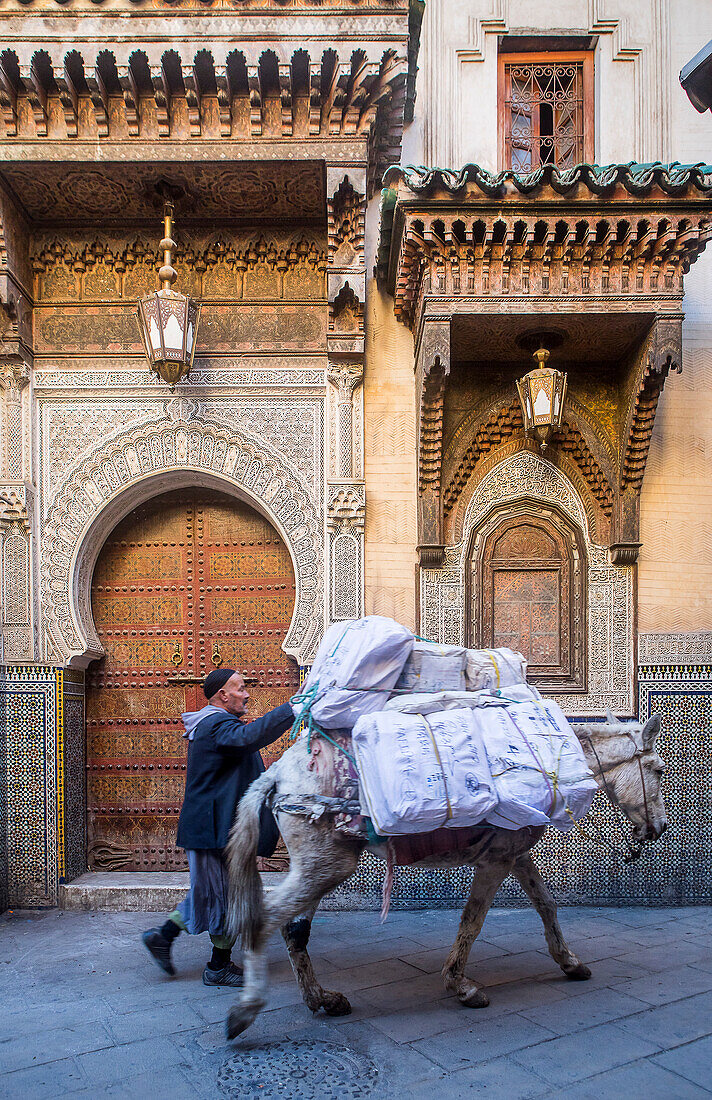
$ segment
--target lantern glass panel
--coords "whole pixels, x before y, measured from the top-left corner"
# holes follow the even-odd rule
[[[158,325],[154,316],[151,315],[149,325],[149,334],[151,346],[154,352],[159,353],[161,352],[161,334]]]
[[[183,342],[183,333],[175,313],[171,312],[167,320],[164,331],[164,339],[167,353],[170,350],[181,350]]]
[[[537,420],[549,420],[551,413],[551,402],[548,388],[545,384],[544,380],[538,379],[534,385],[535,394],[533,403],[534,415]]]

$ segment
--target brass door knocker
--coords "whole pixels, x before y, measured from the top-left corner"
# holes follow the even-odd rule
[[[219,645],[218,641],[215,641],[214,645],[211,659],[214,666],[218,668],[222,665],[223,661],[220,651]]]
[[[183,658],[181,643],[177,641],[175,650],[171,656],[171,661],[173,665],[177,668],[182,664]]]

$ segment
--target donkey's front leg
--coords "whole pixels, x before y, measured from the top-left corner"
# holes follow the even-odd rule
[[[307,948],[311,931],[311,925],[316,906],[307,914],[301,916],[282,927],[282,933],[289,952],[290,960],[298,985],[307,1006],[315,1013],[322,1007],[329,1016],[342,1016],[352,1013],[351,1005],[343,994],[323,989],[316,978]]]
[[[516,860],[512,873],[533,904],[543,922],[547,944],[550,953],[567,977],[573,980],[586,980],[591,977],[591,970],[578,959],[565,942],[557,917],[557,907],[553,897],[528,853]]]
[[[462,915],[456,939],[442,971],[445,987],[456,995],[464,1006],[474,1008],[487,1006],[490,1000],[484,991],[463,975],[473,942],[479,934],[496,893],[503,880],[512,871],[512,860],[482,864],[475,873],[469,897]]]

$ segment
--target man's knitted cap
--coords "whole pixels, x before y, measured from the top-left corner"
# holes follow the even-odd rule
[[[221,668],[213,670],[207,677],[203,686],[203,690],[205,695],[208,700],[212,698],[226,683],[235,673],[235,669],[225,669]]]

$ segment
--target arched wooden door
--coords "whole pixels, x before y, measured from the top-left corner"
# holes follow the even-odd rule
[[[298,667],[281,649],[295,602],[295,581],[290,555],[276,530],[250,506],[221,494],[198,489],[163,494],[132,512],[111,534],[98,559],[92,585],[92,604],[95,624],[107,655],[89,670],[87,689],[87,787],[89,867],[99,870],[181,870],[187,867],[183,850],[175,848],[176,827],[184,792],[186,747],[180,715],[206,705],[200,684],[214,667],[237,667],[250,684],[249,716],[256,717],[288,699],[298,688]],[[262,753],[267,763],[277,757],[286,746],[286,737]]]

